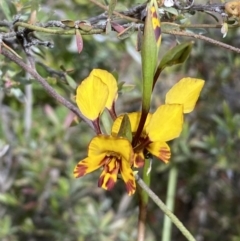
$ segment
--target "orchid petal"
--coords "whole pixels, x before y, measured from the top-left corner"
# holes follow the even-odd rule
[[[101,187],[106,190],[111,190],[114,186],[117,180],[117,175],[119,171],[119,162],[115,159],[117,158],[112,158],[108,164],[104,166],[104,169],[100,177],[98,182],[98,186]]]
[[[118,95],[118,89],[117,82],[115,78],[112,74],[105,70],[99,69],[93,69],[91,73],[90,72],[90,76],[92,75],[101,79],[102,82],[107,85],[109,93],[108,92],[108,96],[105,107],[110,110],[112,109],[113,102],[117,99]]]
[[[164,142],[152,142],[154,143],[150,143],[146,148],[150,153],[159,159],[166,163],[168,162],[171,156],[170,147]]]
[[[123,179],[125,183],[128,194],[129,195],[131,195],[135,193],[136,188],[135,177],[134,178],[133,172],[129,163],[127,160],[122,159],[120,166],[120,172]]]
[[[182,130],[183,120],[183,105],[177,104],[173,104],[169,105],[161,105],[152,116],[152,117],[147,127],[146,126],[146,131],[151,142],[160,141],[165,142],[173,139],[179,136]]]
[[[183,78],[177,83],[167,92],[166,97],[166,101],[165,99],[166,104],[182,104],[183,106],[183,113],[187,113],[191,112],[194,108],[196,103],[204,84],[204,80],[200,79],[190,78]]]
[[[130,162],[133,162],[133,153],[131,144],[127,139],[119,137],[107,136],[103,135],[99,135],[95,137],[94,137],[89,145],[88,154],[89,157],[101,155],[101,154],[105,153],[105,155],[112,152],[117,154]]]
[[[74,171],[73,173],[76,178],[81,177],[89,173],[94,171],[99,168],[104,164],[104,160],[105,154],[101,154],[101,155],[94,156],[92,157],[88,157],[79,162],[74,169]]]
[[[93,75],[90,75],[90,76],[83,80],[77,89],[76,101],[79,108],[83,115],[88,118],[88,119],[93,121],[97,119],[104,109],[108,98],[109,93],[108,86],[104,83],[101,80],[101,79]]]

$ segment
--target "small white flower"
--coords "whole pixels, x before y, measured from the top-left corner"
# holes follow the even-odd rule
[[[165,0],[164,3],[165,8],[166,7],[170,7],[174,6],[174,1],[172,0]]]
[[[228,24],[227,23],[223,23],[221,30],[222,35],[223,33],[223,38],[225,38],[227,34],[228,30]]]

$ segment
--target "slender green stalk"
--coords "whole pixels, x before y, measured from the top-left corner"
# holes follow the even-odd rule
[[[196,240],[192,235],[186,228],[182,223],[167,207],[155,193],[151,190],[139,176],[138,174],[135,174],[135,177],[138,184],[144,191],[148,193],[149,196],[156,204],[171,220],[182,233],[187,239],[189,241],[196,241]]]
[[[146,192],[140,187],[139,189],[138,187],[139,195],[139,208],[138,227],[138,241],[144,241],[145,239],[145,231],[147,212],[147,206],[149,198],[149,196],[147,192]],[[150,166],[150,161],[149,159],[145,159],[145,164],[143,170],[143,178],[144,182],[148,187],[150,184],[150,175],[148,174],[148,170]]]
[[[172,211],[174,210],[174,206],[175,202],[174,203],[176,191],[176,186],[178,174],[177,166],[173,165],[170,170],[169,174],[168,183],[168,188],[167,192],[166,205],[169,210]],[[171,239],[172,227],[172,223],[170,219],[165,215],[164,220],[162,237],[162,241],[170,241]]]

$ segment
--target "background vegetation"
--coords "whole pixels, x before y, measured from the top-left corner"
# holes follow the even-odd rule
[[[125,241],[136,240],[138,211],[137,206],[137,197],[128,197],[121,181],[112,192],[107,192],[97,187],[98,172],[75,180],[72,174],[75,164],[86,155],[86,148],[94,133],[83,123],[69,127],[70,111],[50,97],[41,86],[15,64],[0,54],[0,231],[0,241],[27,241],[50,240],[66,241],[97,240],[114,240]],[[239,54],[200,40],[195,40],[190,57],[184,64],[166,69],[160,79],[155,90],[154,107],[162,102],[167,89],[181,78],[187,76],[199,78],[206,80],[203,92],[195,110],[187,119],[181,137],[170,144],[173,151],[171,163],[166,165],[157,161],[153,162],[151,187],[161,199],[165,200],[169,171],[172,165],[176,165],[179,172],[175,202],[175,213],[199,241],[208,240],[221,240],[240,241],[240,167],[239,163],[240,159],[240,61]],[[136,34],[120,41],[112,31],[108,36],[99,35],[83,36],[84,48],[81,54],[77,53],[74,37],[38,34],[40,39],[54,43],[54,48],[34,47],[38,70],[61,95],[73,100],[74,92],[65,82],[65,78],[59,74],[65,72],[79,84],[93,68],[101,68],[118,73],[118,80],[135,85],[134,90],[120,95],[117,109],[118,113],[137,110],[140,106],[140,83],[141,79],[140,56],[135,50]],[[87,19],[104,11],[86,0],[58,1],[22,1],[8,1],[9,15],[1,7],[0,12],[1,21],[18,14],[27,21],[33,2],[40,5],[36,21],[45,22],[50,20],[79,19]],[[150,201],[146,241],[160,240],[162,233],[163,213]],[[219,28],[216,29],[204,29],[206,35],[236,47],[240,45],[240,29],[230,29],[224,40]],[[178,42],[189,41],[189,38],[162,34],[161,56]],[[187,19],[193,23],[216,23],[212,17],[202,12],[194,15],[187,15]],[[124,10],[139,2],[130,1],[118,1],[117,9]],[[186,240],[178,230],[174,228],[172,240]],[[24,58],[24,54],[17,45],[15,51]],[[6,28],[0,27],[1,33]]]

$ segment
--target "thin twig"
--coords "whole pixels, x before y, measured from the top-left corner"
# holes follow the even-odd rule
[[[200,39],[213,44],[217,46],[222,47],[226,49],[230,50],[237,53],[240,53],[240,48],[237,48],[235,47],[221,42],[205,36],[196,34],[183,31],[175,31],[163,30],[162,32],[166,34],[169,34],[182,36],[191,37],[196,39]]]
[[[116,11],[113,11],[113,15],[114,14],[122,19],[125,19],[132,22],[142,22],[141,20],[126,16]],[[108,11],[108,6],[106,6],[100,3],[99,1],[95,0],[90,0],[91,2],[98,6],[106,11]]]
[[[11,53],[7,50],[4,48],[2,48],[2,50],[1,54],[2,54],[6,57],[14,62],[27,72],[33,77],[42,85],[49,95],[50,95],[60,103],[66,107],[83,120],[94,130],[92,123],[83,115],[77,107],[60,95],[48,84],[46,80],[37,73],[34,69],[29,66],[21,59],[20,59],[15,55]]]
[[[74,35],[76,34],[75,29],[60,30],[56,29],[50,29],[42,27],[37,26],[35,25],[29,24],[22,22],[19,22],[15,23],[16,28],[18,26],[26,28],[31,30],[45,33],[61,35]],[[104,32],[104,30],[102,29],[93,29],[89,31],[80,31],[82,35],[86,35],[99,34]]]
[[[32,85],[26,85],[25,87],[25,91],[26,101],[24,107],[24,132],[26,140],[29,140],[32,124],[32,116],[33,98],[32,89]],[[30,75],[27,71],[26,73],[26,77],[29,81],[30,77]],[[29,65],[30,67],[30,62]]]
[[[170,211],[157,195],[149,188],[139,176],[138,174],[135,174],[135,177],[138,184],[149,196],[156,204],[171,220],[182,233],[187,239],[189,241],[196,241],[196,240],[192,235],[186,228],[178,218]]]

